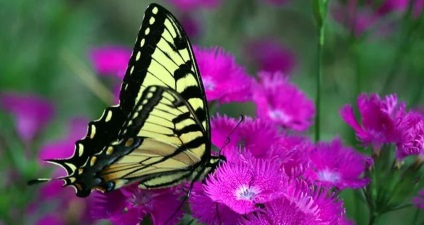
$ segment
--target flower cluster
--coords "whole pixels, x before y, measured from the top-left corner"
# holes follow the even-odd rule
[[[383,18],[392,14],[406,13],[408,9],[408,5],[410,1],[404,0],[383,0],[378,3],[371,1],[363,1],[362,3],[355,0],[348,0],[343,4],[337,3],[332,6],[332,13],[335,20],[347,27],[353,33],[358,36],[371,29],[375,29],[381,34],[387,33],[392,26],[383,19]],[[424,7],[424,0],[418,0],[416,1],[412,1],[411,13],[414,18],[418,18]]]
[[[155,224],[176,223],[183,215],[182,206],[187,197],[185,189],[191,189],[188,201],[192,217],[203,223],[210,224],[255,224],[259,221],[264,224],[349,224],[346,218],[343,203],[333,190],[364,187],[370,181],[362,176],[366,167],[372,163],[371,159],[356,152],[351,148],[343,146],[340,139],[335,139],[329,143],[325,142],[314,144],[300,132],[305,131],[311,126],[315,111],[312,101],[280,71],[259,72],[257,81],[249,76],[243,67],[237,65],[233,56],[219,48],[202,48],[195,47],[194,51],[205,88],[208,101],[222,104],[243,101],[251,101],[257,106],[257,117],[246,117],[244,121],[219,114],[213,116],[211,122],[212,142],[227,160],[202,182],[195,182],[188,186],[180,186],[154,191],[140,190],[135,185],[124,187],[112,193],[98,194],[93,207],[95,218],[109,219],[116,224],[126,224],[138,221],[149,215]],[[344,166],[346,161],[350,163],[349,167]],[[166,204],[166,211],[162,206]]]
[[[356,120],[354,113],[353,107],[349,105],[344,106],[340,111],[341,116],[354,130],[359,140],[366,146],[372,146],[375,151],[379,151],[384,144],[396,144],[396,156],[399,161],[410,155],[417,155],[424,159],[424,117],[422,113],[414,111],[406,111],[404,102],[398,102],[396,95],[389,95],[383,98],[375,94],[367,95],[363,94],[358,97],[358,108],[361,119],[361,123]]]

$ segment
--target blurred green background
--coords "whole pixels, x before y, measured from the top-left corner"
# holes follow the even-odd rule
[[[0,182],[0,220],[7,224],[35,224],[25,217],[27,204],[34,199],[34,193],[38,187],[26,186],[26,180],[45,174],[49,170],[41,170],[38,164],[36,151],[45,143],[63,136],[67,128],[67,122],[73,117],[98,118],[104,107],[114,102],[99,98],[81,77],[86,74],[94,76],[95,72],[87,55],[91,48],[111,45],[131,48],[137,34],[143,15],[144,10],[151,1],[131,0],[95,0],[91,1],[75,0],[28,0],[4,1],[0,2],[0,91],[12,91],[37,94],[51,101],[56,108],[56,115],[38,139],[29,147],[31,154],[25,154],[25,148],[16,135],[11,115],[0,111],[0,167],[2,178]],[[357,95],[362,92],[374,92],[382,94],[394,93],[411,108],[419,108],[424,106],[423,90],[424,84],[424,20],[422,16],[418,19],[407,17],[402,13],[395,13],[380,18],[383,25],[389,25],[390,29],[383,34],[371,29],[365,36],[357,37],[347,28],[335,20],[331,13],[332,7],[343,2],[332,0],[327,18],[325,46],[323,58],[321,138],[327,140],[340,135],[346,143],[358,147],[352,132],[342,121],[338,113],[339,108],[345,104],[355,104]],[[296,55],[297,65],[289,76],[310,98],[315,99],[317,66],[317,28],[312,11],[312,0],[287,1],[285,5],[277,6],[259,0],[224,1],[215,9],[202,8],[192,11],[183,12],[168,1],[157,1],[179,17],[188,14],[194,17],[199,25],[200,33],[190,41],[201,46],[220,46],[235,56],[238,63],[246,68],[253,77],[257,74],[257,67],[250,62],[245,52],[245,47],[250,41],[262,38],[274,38]],[[253,104],[246,103],[239,105],[223,105],[221,112],[231,115],[255,115]],[[399,215],[412,216],[412,212],[403,210],[386,220],[386,224],[398,224]],[[112,91],[111,84],[119,81],[110,77],[97,76],[98,80]]]

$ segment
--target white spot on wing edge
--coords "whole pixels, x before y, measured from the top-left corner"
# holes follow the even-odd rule
[[[155,6],[152,10],[153,15],[154,14],[157,14],[158,12],[158,8],[156,7]]]
[[[95,125],[92,124],[91,126],[91,130],[90,135],[89,135],[91,139],[93,139],[95,135],[96,131],[96,129]]]
[[[112,112],[108,110],[106,115],[105,122],[109,122],[111,120],[112,116]]]

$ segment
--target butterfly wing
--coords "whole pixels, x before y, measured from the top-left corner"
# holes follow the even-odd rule
[[[50,160],[52,162],[64,167],[69,175],[61,178],[66,184],[76,188],[78,196],[87,196],[93,190],[110,191],[118,188],[130,182],[138,181],[143,188],[158,188],[173,185],[187,179],[201,178],[210,167],[206,166],[210,160],[210,125],[207,104],[203,86],[189,41],[181,26],[170,12],[156,4],[151,4],[146,11],[121,88],[119,105],[107,108],[100,119],[89,124],[87,135],[84,139],[77,141],[74,155],[68,159]]]
[[[201,123],[209,138],[210,137],[209,118],[205,93],[191,46],[188,37],[175,17],[168,11],[162,7],[156,4],[151,4],[147,9],[137,38],[121,88],[120,97],[120,105],[123,111],[130,112],[139,101],[142,100],[141,95],[146,88],[152,85],[164,86],[174,90],[181,95],[182,98],[186,100],[193,109],[196,117]]]

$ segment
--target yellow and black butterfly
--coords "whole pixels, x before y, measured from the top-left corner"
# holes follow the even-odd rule
[[[56,178],[65,181],[64,186],[74,186],[79,197],[88,196],[93,189],[105,192],[117,189],[127,184],[137,182],[140,188],[150,189],[168,187],[188,180],[192,181],[202,179],[215,168],[224,158],[211,156],[211,142],[210,121],[204,88],[188,37],[175,17],[167,10],[156,4],[151,4],[146,11],[120,91],[120,104],[106,109],[100,119],[89,123],[86,137],[76,142],[74,155],[67,159],[48,160],[65,168],[68,176]],[[48,181],[52,179],[38,179],[29,183]]]

